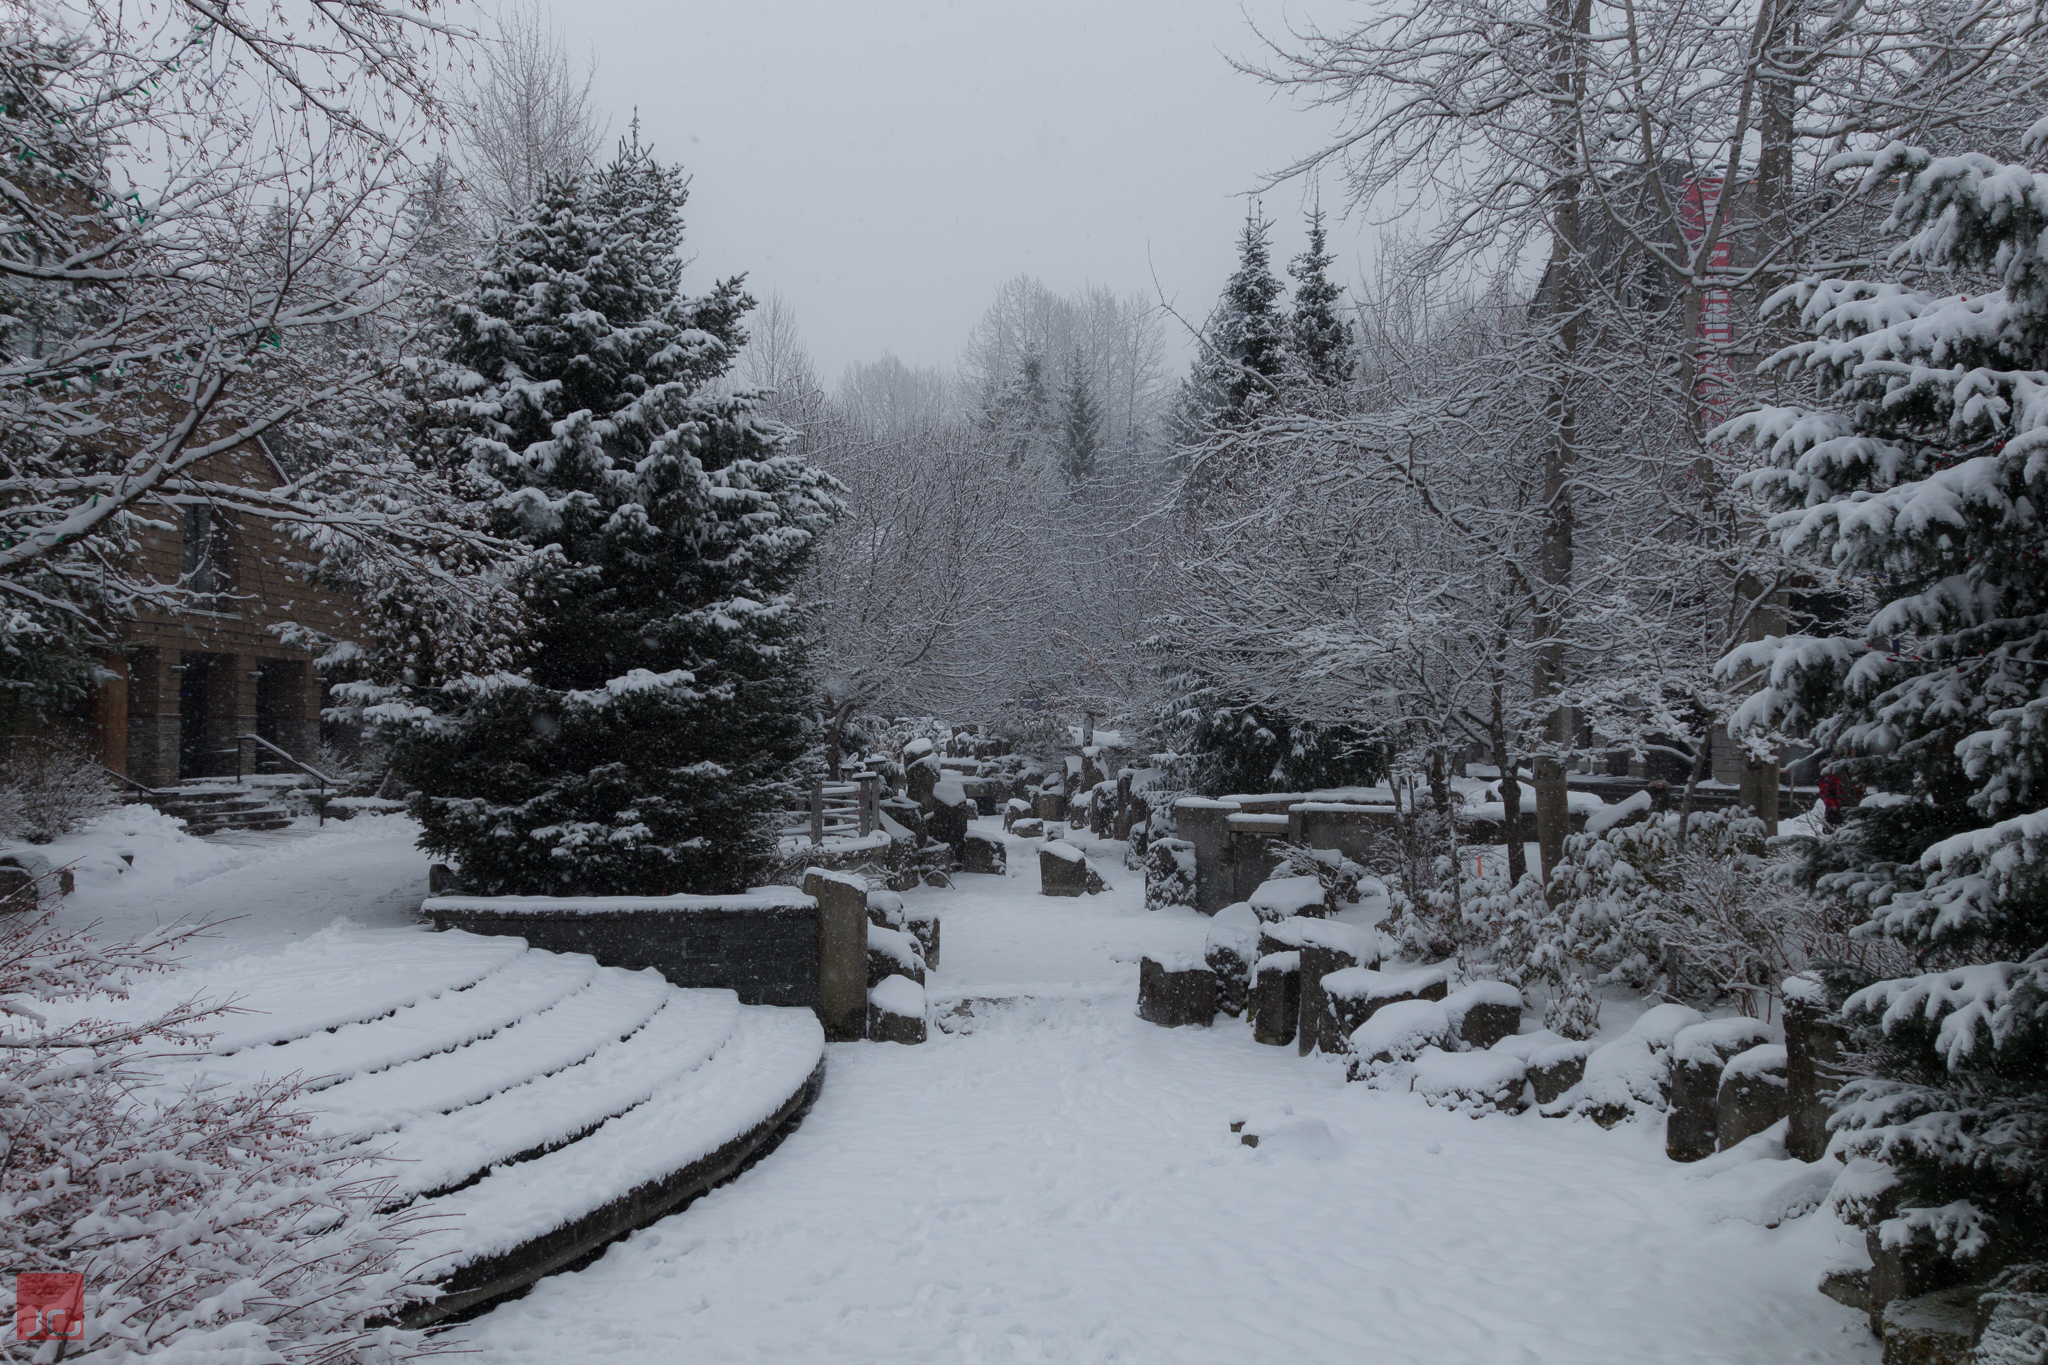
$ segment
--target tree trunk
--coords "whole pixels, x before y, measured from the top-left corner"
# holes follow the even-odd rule
[[[1555,697],[1563,685],[1566,660],[1562,637],[1573,570],[1573,513],[1570,480],[1578,439],[1574,369],[1580,342],[1582,291],[1579,285],[1581,222],[1574,112],[1582,96],[1585,38],[1590,26],[1589,0],[1550,0],[1553,153],[1559,160],[1552,196],[1553,238],[1549,269],[1549,308],[1555,323],[1547,410],[1549,432],[1543,449],[1540,566],[1543,586],[1532,624],[1538,644],[1532,682],[1539,703]],[[1545,883],[1561,860],[1570,818],[1563,756],[1572,741],[1568,709],[1555,705],[1545,721],[1543,738],[1548,752],[1535,760],[1537,838]]]
[[[849,699],[835,708],[828,723],[826,745],[826,761],[828,780],[839,781],[843,753],[841,748],[844,729],[854,709],[854,702]]]
[[[1492,690],[1492,714],[1489,738],[1500,774],[1503,803],[1503,834],[1507,847],[1510,886],[1517,885],[1526,873],[1526,854],[1520,816],[1520,785],[1515,774],[1514,759],[1507,744],[1501,687],[1496,683]]]

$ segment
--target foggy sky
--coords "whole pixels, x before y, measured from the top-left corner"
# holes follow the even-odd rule
[[[1247,14],[1276,27],[1285,14],[1270,0],[1242,9],[1227,0],[1037,0],[1033,3],[922,3],[918,0],[553,0],[553,19],[573,55],[597,59],[596,102],[621,134],[637,105],[644,138],[694,176],[689,209],[690,289],[743,270],[758,294],[778,289],[794,309],[823,378],[889,350],[911,365],[949,365],[1003,279],[1030,272],[1060,292],[1090,282],[1153,296],[1156,284],[1190,321],[1199,323],[1234,264],[1234,237],[1258,177],[1311,149],[1330,124],[1228,67],[1224,54],[1254,52]],[[1303,189],[1294,186],[1266,194],[1277,270],[1302,246]],[[1359,275],[1370,231],[1362,223],[1332,223],[1340,279]],[[1189,353],[1179,323],[1165,321],[1177,363]],[[1335,23],[1341,6],[1324,2],[1306,12]],[[1342,199],[1334,182],[1323,190],[1326,208]]]

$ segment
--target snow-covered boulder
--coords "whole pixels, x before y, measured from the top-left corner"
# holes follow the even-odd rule
[[[1717,1105],[1717,1143],[1723,1151],[1772,1126],[1788,1114],[1787,1056],[1783,1045],[1766,1043],[1750,1048],[1731,1059],[1723,1070]]]
[[[1252,970],[1259,957],[1259,924],[1248,903],[1238,902],[1224,908],[1213,917],[1206,940],[1204,958],[1216,981],[1217,1007],[1230,1015],[1241,1016],[1249,1009]]]
[[[1000,839],[978,834],[967,834],[962,845],[962,870],[968,873],[1002,876],[1007,875],[1007,847]]]
[[[1099,894],[1108,888],[1103,880],[1088,863],[1080,849],[1064,841],[1048,840],[1040,849],[1041,894],[1048,896],[1069,897]]]
[[[924,981],[925,969],[921,951],[913,938],[906,932],[893,928],[876,926],[871,923],[868,927],[868,985],[871,989],[892,975],[902,975],[922,985]]]
[[[1487,1050],[1500,1041],[1516,1034],[1520,1026],[1524,1004],[1521,992],[1504,981],[1483,981],[1470,984],[1447,996],[1443,1003],[1454,1035],[1466,1050]]]
[[[1275,921],[1298,915],[1319,917],[1334,913],[1336,907],[1333,899],[1318,877],[1309,875],[1268,879],[1250,895],[1249,902],[1262,920]]]
[[[1200,956],[1192,953],[1164,953],[1141,958],[1137,1012],[1140,1018],[1165,1027],[1210,1026],[1217,1009],[1217,978]]]
[[[892,891],[877,889],[866,892],[868,918],[872,925],[904,931],[915,941],[926,968],[937,969],[940,961],[940,926],[937,911],[926,905],[907,905],[900,894]]]
[[[895,975],[886,978],[868,992],[868,1036],[870,1040],[908,1044],[922,1043],[927,1039],[926,998],[923,986],[905,976]]]
[[[1381,1009],[1401,1001],[1424,1000],[1442,1002],[1448,994],[1449,968],[1442,965],[1404,971],[1380,971],[1361,966],[1328,973],[1320,981],[1327,1023],[1321,1026],[1332,1035],[1348,1039]]]
[[[1553,1104],[1579,1084],[1584,1078],[1587,1062],[1596,1045],[1592,1041],[1566,1040],[1561,1039],[1528,1055],[1528,1076],[1537,1104],[1542,1107]]]
[[[1650,1008],[1625,1035],[1594,1050],[1586,1060],[1583,1080],[1542,1111],[1554,1117],[1564,1113],[1583,1114],[1608,1128],[1644,1108],[1660,1111],[1668,1108],[1672,1049],[1678,1033],[1705,1020],[1701,1012],[1679,1004],[1665,1004]]]
[[[1449,1108],[1476,1118],[1488,1113],[1518,1113],[1527,1106],[1526,1062],[1511,1053],[1487,1051],[1452,1052],[1428,1047],[1415,1059],[1411,1088],[1434,1106]]]
[[[1757,1020],[1738,1017],[1706,1021],[1687,1028],[1675,1035],[1672,1054],[1671,1107],[1666,1130],[1666,1156],[1675,1161],[1688,1162],[1702,1159],[1717,1150],[1717,1110],[1723,1069],[1728,1059],[1769,1040],[1769,1029]]]
[[[1296,917],[1278,923],[1294,926],[1294,938],[1301,956],[1301,1007],[1297,1043],[1302,1056],[1317,1049],[1331,1056],[1348,1051],[1346,1035],[1336,1028],[1327,1008],[1321,981],[1328,974],[1360,966],[1377,967],[1381,940],[1376,930],[1332,920]]]
[[[1452,1036],[1451,1024],[1441,1002],[1411,999],[1394,1002],[1380,1009],[1349,1036],[1349,1049],[1356,1055],[1348,1070],[1351,1079],[1381,1082],[1394,1075],[1406,1075],[1406,1068],[1427,1048],[1441,1048]]]

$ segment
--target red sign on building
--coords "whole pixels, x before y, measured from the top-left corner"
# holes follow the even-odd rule
[[[16,1275],[16,1331],[18,1340],[80,1342],[84,1340],[84,1277],[81,1273],[25,1272]]]

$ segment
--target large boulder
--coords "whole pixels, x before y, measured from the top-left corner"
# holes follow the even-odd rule
[[[1214,917],[1206,940],[1204,961],[1215,977],[1218,1009],[1233,1016],[1243,1016],[1250,1007],[1251,972],[1259,957],[1259,926],[1255,915],[1247,903],[1239,902],[1223,909]]]
[[[896,975],[887,978],[868,991],[867,1037],[873,1041],[913,1044],[923,1043],[927,1040],[926,1001],[924,987],[904,976]]]
[[[1455,1038],[1464,1050],[1485,1050],[1519,1032],[1524,1004],[1523,996],[1517,988],[1501,981],[1480,981],[1468,985],[1446,996],[1443,1003]]]
[[[1040,848],[1041,895],[1075,897],[1098,894],[1108,888],[1103,880],[1088,863],[1080,849],[1062,841],[1050,840]]]
[[[1165,1027],[1198,1025],[1206,1027],[1212,1023],[1217,1009],[1217,977],[1202,960],[1190,955],[1162,955],[1141,957],[1137,1011],[1140,1018]]]
[[[1731,1059],[1724,1068],[1717,1103],[1717,1146],[1723,1151],[1785,1119],[1788,1107],[1787,1064],[1786,1049],[1780,1044],[1763,1044],[1750,1048]]]
[[[1263,956],[1254,964],[1251,987],[1254,1040],[1261,1044],[1283,1046],[1294,1041],[1299,1020],[1300,982],[1299,950]]]
[[[1674,1036],[1669,1114],[1666,1126],[1666,1156],[1677,1162],[1698,1161],[1718,1150],[1718,1103],[1724,1067],[1729,1059],[1770,1040],[1769,1029],[1758,1021],[1740,1017],[1708,1021],[1685,1028]]]

